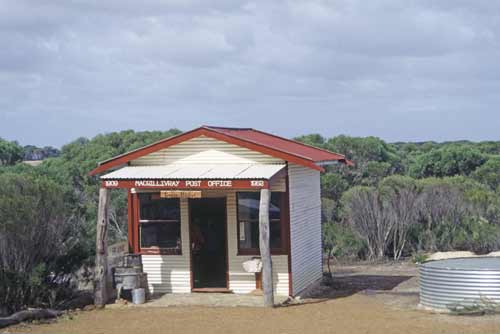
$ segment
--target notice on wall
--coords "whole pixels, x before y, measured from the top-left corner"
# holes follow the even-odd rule
[[[239,239],[240,241],[244,241],[246,240],[245,233],[245,222],[240,222],[239,229]]]

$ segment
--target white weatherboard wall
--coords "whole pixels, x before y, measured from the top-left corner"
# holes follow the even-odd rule
[[[285,161],[246,148],[231,144],[204,136],[200,136],[158,151],[132,161],[131,165],[139,166],[177,164],[209,164],[266,163],[270,164],[283,163]],[[144,271],[148,274],[149,289],[151,293],[189,293],[191,289],[189,237],[189,208],[187,199],[181,199],[181,229],[182,255],[142,255]],[[242,264],[253,257],[249,256],[237,256],[237,222],[236,191],[203,191],[202,197],[226,197],[227,213],[227,227],[229,274],[229,288],[236,293],[249,293],[255,289],[255,275],[244,271]],[[273,279],[276,294],[289,295],[288,258],[286,254],[272,257],[273,265]],[[286,192],[286,178],[283,174],[272,179],[270,185],[271,191]]]
[[[229,288],[236,293],[248,293],[255,290],[255,274],[245,272],[243,268],[243,262],[250,260],[253,256],[237,256],[237,227],[236,192],[230,192],[227,197],[228,231],[227,230],[228,240],[229,270]],[[287,255],[277,255],[272,256],[273,272],[273,280],[275,293],[279,295],[289,295],[289,289],[288,264],[288,259]]]
[[[182,255],[142,255],[142,259],[144,271],[148,274],[148,282],[150,293],[187,293],[191,292],[189,234],[189,224],[188,199],[180,199],[181,213],[181,233]]]
[[[289,164],[288,168],[289,178],[290,214],[291,267],[292,273],[292,294],[297,295],[310,285],[322,278],[322,251],[321,228],[321,209],[320,186],[320,172],[312,169],[293,164]]]
[[[144,271],[148,274],[148,280],[149,288],[151,293],[187,293],[191,292],[190,281],[189,219],[188,199],[181,199],[181,227],[182,255],[142,255]],[[229,272],[229,288],[235,293],[249,293],[255,289],[255,275],[244,271],[243,266],[243,262],[251,259],[251,256],[237,256],[237,222],[236,191],[230,191],[226,192],[218,191],[203,191],[203,197],[226,197],[227,217],[228,254]],[[277,256],[272,256],[273,266],[273,279],[275,292],[279,295],[289,295],[288,260],[287,255],[279,255]]]
[[[245,164],[254,163],[267,163],[271,164],[284,163],[284,161],[246,148],[204,136],[200,136],[146,155],[130,162],[131,165],[141,166],[160,165],[165,165],[174,163],[179,164],[183,163],[190,164],[215,164],[219,163],[228,164],[236,164],[241,163]]]

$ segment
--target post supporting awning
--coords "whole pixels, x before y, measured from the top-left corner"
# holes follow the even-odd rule
[[[107,288],[107,276],[108,272],[107,251],[107,235],[109,216],[109,203],[110,195],[108,189],[102,187],[99,191],[99,201],[97,222],[96,231],[96,252],[95,263],[94,292],[94,302],[97,307],[103,307],[106,303],[108,299]]]
[[[267,307],[273,307],[274,305],[273,276],[272,269],[272,262],[270,250],[270,239],[269,216],[270,199],[271,193],[269,189],[261,189],[260,192],[259,221],[259,243],[262,266],[262,284],[264,299],[264,305]]]

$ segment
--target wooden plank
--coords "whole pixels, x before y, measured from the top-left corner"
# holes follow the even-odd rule
[[[129,251],[131,254],[134,250],[134,228],[133,230],[134,222],[134,218],[133,214],[134,210],[133,205],[133,196],[130,190],[128,190],[128,235],[127,233],[128,239]]]
[[[133,211],[133,249],[134,253],[140,253],[139,234],[139,230],[140,210],[140,206],[139,197],[137,193],[132,193]]]
[[[285,200],[285,212],[286,228],[285,226],[286,232],[286,250],[288,255],[287,259],[288,265],[288,284],[289,288],[288,295],[293,297],[293,283],[292,285],[293,279],[292,270],[291,245],[290,210],[290,197],[289,176],[288,172],[289,166],[287,163],[286,187]]]
[[[96,248],[95,271],[95,285],[94,304],[99,307],[104,307],[108,299],[107,290],[107,274],[108,270],[107,259],[107,233],[109,217],[109,191],[104,188],[100,188],[99,193],[99,202],[96,233]]]
[[[261,189],[260,194],[259,221],[259,239],[260,253],[263,267],[262,270],[262,284],[264,296],[264,305],[267,307],[274,307],[273,277],[272,270],[272,262],[270,250],[270,240],[269,217],[269,210],[271,193],[269,189]]]

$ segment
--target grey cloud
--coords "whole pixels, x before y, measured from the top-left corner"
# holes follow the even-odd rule
[[[378,135],[388,140],[498,139],[500,88],[500,4],[493,1],[388,1],[337,0],[333,1],[197,1],[193,0],[147,1],[119,0],[67,1],[3,0],[0,4],[0,136],[27,143],[60,145],[76,137],[127,128],[157,129],[175,126],[188,129],[203,123],[257,127],[289,136],[312,132],[326,134]]]

